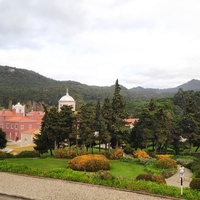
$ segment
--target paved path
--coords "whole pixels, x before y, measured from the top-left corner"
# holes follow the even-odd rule
[[[33,177],[2,172],[0,172],[0,199],[7,199],[1,196],[1,194],[14,195],[20,197],[25,197],[18,199],[51,200],[62,200],[60,199],[69,200],[106,200],[104,199],[113,200],[165,200],[171,198],[167,198],[150,195],[140,194],[132,192],[123,191],[96,185],[84,184],[79,183],[53,179]],[[15,198],[10,197],[10,200]]]
[[[179,174],[179,170],[178,171],[177,169],[177,173],[171,177],[167,179],[166,180],[167,184],[172,186],[179,187],[181,186],[180,176]],[[192,179],[191,176],[192,178],[192,173],[189,169],[185,168],[185,171],[183,181],[183,187],[188,187],[189,189],[189,185]],[[180,165],[179,167],[178,165],[178,169],[179,169]]]

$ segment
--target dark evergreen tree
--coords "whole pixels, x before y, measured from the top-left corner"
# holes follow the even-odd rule
[[[144,109],[143,110],[139,118],[139,121],[137,122],[132,130],[131,135],[131,140],[133,147],[138,148],[142,148],[146,147],[146,150],[150,144],[151,142],[153,149],[153,150],[156,154],[157,151],[166,151],[168,145],[172,143],[173,139],[172,134],[173,134],[172,111],[165,108],[164,104],[157,103],[153,98],[149,103],[148,108]]]
[[[102,141],[105,145],[106,150],[107,148],[107,146],[109,151],[110,149],[110,144],[111,138],[111,134],[110,134],[112,130],[111,128],[112,126],[112,105],[109,98],[106,98],[103,103],[102,110],[102,116],[104,120],[106,127],[106,132],[104,132],[103,141]]]
[[[48,125],[49,121],[48,116],[49,118],[48,113],[48,111],[46,107],[46,106],[43,105],[45,111],[45,115],[43,116],[43,120],[42,120],[40,132],[41,132],[40,134],[36,134],[34,138],[34,142],[36,145],[34,148],[34,149],[39,151],[41,154],[46,153],[47,153],[49,149],[50,150],[50,154],[53,155],[52,149],[53,151],[54,147],[54,139],[48,137],[48,133],[46,129],[48,128],[46,128]]]
[[[105,119],[103,118],[101,105],[99,101],[98,102],[96,106],[95,113],[95,129],[98,137],[99,143],[99,152],[101,148],[100,147],[102,143],[106,143],[107,141],[109,142],[107,137],[108,133],[108,132]]]
[[[59,140],[57,140],[61,143],[66,142],[68,142],[68,146],[70,147],[72,141],[75,141],[75,137],[74,133],[75,129],[74,125],[75,117],[72,110],[72,106],[69,106],[66,105],[62,106],[58,116],[58,123],[56,127],[58,127],[59,130],[57,131],[59,132],[57,138],[59,137]]]
[[[0,149],[2,149],[6,147],[7,142],[6,138],[6,134],[0,127]]]
[[[128,118],[128,115],[126,111],[125,110],[125,102],[124,102],[121,94],[120,93],[121,88],[118,82],[118,80],[116,80],[115,87],[115,89],[112,101],[112,117],[111,136],[111,144],[112,148],[118,148],[124,141],[127,137],[128,130],[126,124],[125,119]]]
[[[198,147],[200,145],[199,140],[200,142],[200,113],[198,110],[195,100],[191,96],[186,99],[186,103],[185,110],[183,114],[182,123],[181,121],[181,126],[184,138],[185,137],[186,137],[189,143],[190,148],[189,152],[192,153],[192,148],[194,144]]]
[[[93,107],[87,105],[83,105],[80,110],[79,114],[79,118],[80,122],[79,123],[79,127],[78,132],[79,130],[79,136],[82,143],[82,144],[86,146],[88,152],[88,148],[92,148],[96,144],[95,141],[96,140],[95,133],[95,126],[94,111]]]

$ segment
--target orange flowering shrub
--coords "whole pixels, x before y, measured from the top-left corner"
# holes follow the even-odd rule
[[[133,152],[134,157],[141,159],[147,158],[151,158],[150,157],[145,151],[141,150],[138,150]]]
[[[113,149],[110,151],[109,158],[113,160],[118,160],[123,157],[123,150],[118,148],[117,149]]]
[[[68,162],[68,167],[74,170],[86,171],[95,172],[101,170],[108,170],[110,169],[110,165],[109,161],[105,156],[97,154],[90,154],[86,155],[78,156],[74,158]]]
[[[66,150],[67,149],[59,148],[54,151],[54,156],[58,158],[66,158],[67,153]]]
[[[164,159],[160,159],[156,161],[156,165],[158,168],[167,169],[177,169],[177,166],[176,161],[170,158],[162,158]]]
[[[159,159],[167,158],[171,158],[173,156],[170,154],[160,154],[155,156]]]

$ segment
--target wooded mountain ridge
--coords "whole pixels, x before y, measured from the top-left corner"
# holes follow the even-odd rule
[[[99,86],[91,86],[74,81],[58,81],[41,75],[33,71],[7,66],[0,66],[0,107],[9,107],[9,102],[12,102],[14,104],[18,102],[25,103],[29,102],[29,104],[36,102],[41,104],[43,103],[47,105],[57,105],[59,99],[66,94],[66,88],[68,88],[71,96],[80,104],[84,102],[91,104],[98,101],[103,101],[106,97],[111,98],[113,94],[114,90],[114,82],[112,86],[101,87]],[[190,81],[174,88],[164,89],[158,89],[137,87],[129,89],[121,85],[121,93],[123,97],[126,102],[135,102],[148,101],[152,98],[163,98],[172,97],[181,88],[186,91],[187,90],[200,91],[200,80],[194,79]],[[119,82],[120,85],[120,79]]]

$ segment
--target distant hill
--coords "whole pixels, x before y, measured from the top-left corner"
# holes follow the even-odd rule
[[[141,96],[139,97],[153,97],[157,98],[166,97],[170,97],[177,93],[180,88],[185,91],[190,90],[196,91],[200,91],[200,80],[192,79],[192,80],[188,82],[178,86],[174,88],[162,89],[154,89],[148,88],[136,87],[129,90],[131,93],[135,93],[139,95]]]
[[[71,96],[76,100],[79,105],[84,102],[94,104],[92,103],[99,101],[103,101],[107,97],[112,97],[114,90],[114,85],[109,87],[89,86],[88,85],[73,81],[59,81],[48,78],[41,75],[33,71],[7,66],[0,66],[0,107],[8,107],[10,102],[14,103],[20,102],[28,104],[33,106],[34,102],[40,103],[40,105],[43,103],[49,105],[57,105],[58,101],[66,92],[67,87]],[[175,88],[163,89],[156,89],[137,87],[136,88],[128,89],[121,85],[121,92],[126,102],[134,102],[147,101],[153,98],[172,97],[178,90],[180,87],[184,90],[189,90],[200,91],[200,81],[194,79]]]

